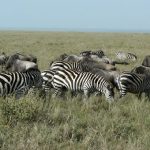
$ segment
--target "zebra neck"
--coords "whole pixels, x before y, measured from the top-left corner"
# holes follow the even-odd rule
[[[35,80],[38,75],[37,75],[35,71],[30,71],[32,72],[28,72],[26,73],[27,77],[27,82],[30,87],[34,86],[36,83],[37,82],[39,81]]]

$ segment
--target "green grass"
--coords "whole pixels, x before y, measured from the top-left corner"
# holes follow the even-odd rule
[[[59,150],[57,149],[71,150],[75,150],[79,149],[84,150],[100,150],[98,149],[107,150],[149,150],[150,144],[150,102],[143,97],[142,100],[138,100],[135,95],[129,94],[121,100],[119,100],[110,105],[106,102],[104,97],[90,97],[87,102],[83,102],[80,96],[72,99],[68,93],[66,101],[58,98],[53,100],[47,101],[45,105],[43,105],[44,100],[38,96],[28,95],[19,100],[9,97],[5,100],[0,98],[0,149],[20,150],[25,149],[31,150],[44,149]],[[124,66],[118,65],[117,67],[121,70],[130,70],[135,66],[141,64],[144,56],[150,54],[150,34],[120,33],[76,33],[54,32],[4,32],[0,31],[0,50],[10,54],[16,52],[31,53],[37,57],[40,70],[48,69],[49,62],[63,53],[72,54],[79,54],[82,50],[103,48],[106,54],[111,58],[115,58],[115,52],[122,50],[135,53],[138,57],[138,61],[128,66]]]

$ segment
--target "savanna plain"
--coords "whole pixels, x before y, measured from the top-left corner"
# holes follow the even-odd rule
[[[119,100],[117,91],[115,91],[115,102],[110,104],[106,101],[104,96],[100,97],[91,96],[86,102],[83,102],[80,96],[71,98],[69,92],[64,100],[58,98],[49,100],[44,103],[44,99],[38,95],[29,94],[19,100],[16,100],[12,97],[7,97],[6,99],[0,98],[0,149],[5,150],[60,150],[58,149],[65,150],[150,150],[150,102],[143,96],[141,100],[137,99],[136,95],[128,94],[123,98]],[[117,68],[122,71],[129,71],[134,67],[141,64],[144,57],[150,53],[150,34],[144,33],[95,33],[73,32],[42,32],[0,31],[0,48],[1,52],[4,52],[9,55],[16,52],[35,55],[38,59],[38,66],[41,71],[49,68],[49,62],[53,60],[61,54],[65,53],[70,54],[78,54],[84,50],[92,50],[103,49],[106,55],[110,58],[115,59],[115,52],[119,51],[123,51],[135,53],[138,57],[137,61],[128,65],[117,65]]]

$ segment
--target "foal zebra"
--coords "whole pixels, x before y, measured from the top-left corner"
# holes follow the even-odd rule
[[[93,74],[89,72],[78,72],[68,69],[60,69],[59,71],[58,69],[54,75],[53,80],[53,86],[55,90],[55,95],[59,94],[57,93],[62,93],[62,89],[66,89],[65,88],[70,90],[73,92],[83,91],[85,96],[84,100],[85,99],[88,98],[90,93],[93,92],[98,91],[104,93],[107,100],[112,100],[114,95],[113,89],[110,83],[109,83],[101,76],[94,74]]]
[[[9,94],[15,94],[16,99],[20,98],[23,94],[27,94],[28,90],[33,87],[37,88],[41,86],[42,82],[42,80],[40,72],[38,69],[30,69],[25,72],[14,72],[4,73],[0,73],[0,96],[2,96],[4,97]]]
[[[121,60],[127,60],[136,61],[137,60],[137,56],[135,54],[122,52],[117,52],[116,55],[117,58]]]
[[[117,78],[117,83],[120,93],[120,97],[121,97],[125,96],[127,92],[134,93],[140,94],[139,95],[139,99],[143,91],[150,99],[150,76],[140,74],[132,73],[123,73],[118,77]]]

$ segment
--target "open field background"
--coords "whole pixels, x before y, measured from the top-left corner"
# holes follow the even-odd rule
[[[98,149],[107,150],[149,150],[150,144],[150,102],[145,99],[139,100],[134,95],[128,94],[125,98],[110,105],[107,103],[103,97],[98,98],[92,97],[84,104],[80,97],[70,99],[69,93],[66,100],[50,100],[49,105],[47,104],[43,109],[43,99],[31,94],[16,102],[13,98],[0,99],[0,149],[8,149],[17,150],[28,149],[26,150],[35,149],[57,149],[68,149],[75,150],[79,149],[100,150]],[[49,62],[61,54],[65,53],[70,54],[79,54],[82,50],[99,49],[103,49],[107,56],[113,59],[115,56],[115,52],[122,50],[135,53],[138,57],[138,61],[128,66],[116,66],[121,70],[130,70],[135,66],[141,64],[144,56],[150,54],[150,34],[120,33],[83,33],[49,32],[12,32],[0,31],[0,50],[6,52],[8,55],[17,52],[29,53],[37,56],[40,70],[48,69]]]

